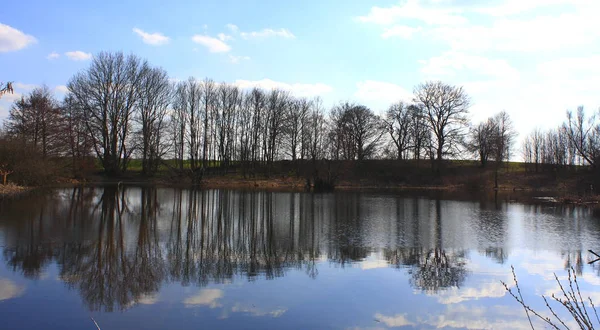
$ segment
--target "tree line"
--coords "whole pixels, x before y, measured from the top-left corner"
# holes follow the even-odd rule
[[[381,117],[364,105],[352,102],[341,102],[327,111],[319,97],[297,97],[285,90],[254,88],[247,90],[231,84],[193,78],[177,82],[172,81],[166,71],[134,55],[102,52],[94,56],[89,67],[74,75],[67,84],[68,90],[63,100],[57,100],[47,86],[39,87],[15,102],[5,123],[5,137],[39,153],[43,159],[60,157],[72,160],[71,166],[76,172],[92,159],[97,159],[107,174],[116,175],[127,170],[133,159],[140,159],[142,174],[149,176],[156,174],[161,166],[190,176],[198,181],[208,169],[216,167],[226,169],[234,167],[246,175],[269,172],[276,161],[285,159],[304,164],[324,160],[361,160],[379,158],[420,161],[429,160],[433,169],[440,171],[444,159],[462,157],[468,154],[476,156],[484,168],[491,159],[497,164],[510,158],[516,134],[508,114],[502,112],[479,124],[470,124],[468,117],[471,99],[463,88],[438,81],[428,81],[415,86],[413,101],[393,103]],[[576,119],[569,118],[569,123],[560,137],[571,141],[572,151],[588,164],[595,165],[597,146],[591,139],[593,134],[586,128],[578,128]],[[531,161],[534,153],[525,151],[525,160]]]
[[[550,166],[552,167],[567,168],[583,165],[589,165],[592,170],[597,170],[600,164],[600,121],[596,114],[587,117],[584,110],[583,106],[579,106],[575,113],[569,109],[566,114],[566,119],[564,123],[555,128],[544,131],[540,129],[535,129],[527,135],[523,141],[522,147],[523,157],[526,162],[534,164],[535,172],[539,171],[543,168]]]

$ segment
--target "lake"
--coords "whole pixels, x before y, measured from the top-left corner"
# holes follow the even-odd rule
[[[510,266],[514,267],[526,303],[550,316],[540,295],[558,292],[554,274],[566,282],[568,269],[574,268],[582,294],[600,304],[600,267],[586,263],[594,258],[587,249],[600,250],[600,217],[590,208],[519,203],[517,196],[460,196],[455,193],[401,193],[339,192],[326,194],[224,190],[195,190],[166,188],[106,186],[102,187],[58,189],[0,203],[0,329],[96,329],[95,321],[102,330],[131,329],[366,329],[407,328],[530,329],[524,309],[505,291],[502,281],[515,288]]]

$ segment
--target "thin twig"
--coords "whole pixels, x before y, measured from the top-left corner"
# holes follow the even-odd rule
[[[101,329],[98,324],[91,315],[90,317],[91,319],[94,323],[98,330],[102,330]]]

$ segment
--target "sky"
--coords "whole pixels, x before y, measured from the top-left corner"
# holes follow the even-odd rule
[[[36,86],[46,83],[61,99],[67,90],[65,86],[73,75],[89,66],[92,56],[101,51],[121,51],[135,54],[167,70],[173,79],[208,78],[245,87],[284,88],[299,96],[320,96],[328,108],[345,100],[363,103],[380,115],[393,101],[411,101],[413,88],[421,82],[436,80],[463,87],[472,100],[469,117],[475,123],[503,110],[509,112],[521,139],[535,128],[554,128],[565,120],[565,111],[583,104],[589,114],[600,107],[600,25],[600,0],[494,0],[312,1],[233,0],[177,1],[20,1],[9,1],[0,12],[0,81],[13,81],[16,93],[0,98],[0,119],[6,118],[12,102]]]

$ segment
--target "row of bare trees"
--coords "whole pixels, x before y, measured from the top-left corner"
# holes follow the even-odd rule
[[[134,158],[140,160],[143,174],[151,176],[164,166],[199,179],[210,168],[218,166],[224,170],[236,165],[245,175],[264,171],[268,174],[275,161],[285,159],[294,161],[341,160],[362,160],[376,158],[391,158],[401,160],[429,159],[435,169],[440,170],[444,159],[476,155],[484,168],[490,159],[497,165],[510,158],[516,134],[508,114],[502,112],[476,125],[470,125],[468,118],[470,99],[463,88],[436,81],[422,83],[415,87],[412,103],[399,102],[392,104],[383,116],[378,116],[365,105],[343,101],[327,112],[319,98],[297,97],[285,90],[243,89],[236,85],[192,78],[177,82],[171,80],[166,71],[134,55],[102,52],[96,55],[89,67],[73,76],[67,86],[69,91],[62,102],[57,101],[47,87],[37,88],[14,103],[5,126],[10,137],[39,151],[42,158],[65,157],[72,159],[74,168],[80,167],[83,160],[97,158],[107,174],[117,174],[126,170]],[[569,164],[577,161],[596,166],[600,146],[600,127],[595,118],[586,119],[581,108],[575,116],[569,114],[567,123],[557,131],[541,137],[539,131],[528,138],[524,146],[525,160],[536,163],[549,162]]]
[[[600,162],[600,121],[596,114],[586,117],[584,109],[581,105],[574,114],[573,111],[567,111],[566,120],[563,124],[556,128],[544,131],[538,128],[532,131],[523,141],[522,151],[525,162],[534,164],[536,173],[542,167],[549,165],[555,167],[569,167],[581,165],[588,165],[593,169],[597,169]]]
[[[235,85],[193,78],[174,83],[165,71],[136,56],[104,52],[96,55],[89,67],[73,76],[67,86],[69,90],[63,102],[58,102],[47,87],[37,88],[13,105],[6,127],[10,136],[40,151],[43,157],[70,156],[75,167],[83,159],[95,156],[108,174],[117,174],[126,170],[132,158],[140,159],[143,173],[153,175],[162,164],[200,178],[207,169],[217,164],[226,169],[234,163],[246,173],[254,173],[259,169],[268,171],[276,160],[361,160],[379,157],[393,157],[399,159],[437,159],[441,163],[442,159],[456,155],[463,143],[470,100],[462,88],[438,82],[429,82],[416,86],[414,104],[394,103],[382,118],[366,106],[344,101],[327,112],[319,98],[294,97],[288,90],[254,88],[246,91]]]

